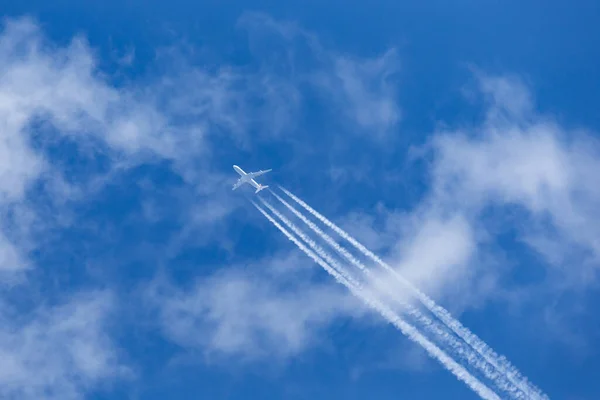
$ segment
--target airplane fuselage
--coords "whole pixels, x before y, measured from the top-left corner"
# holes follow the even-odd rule
[[[238,181],[234,187],[234,191],[238,187],[245,183],[252,185],[253,187],[257,189],[256,192],[257,194],[261,190],[269,186],[261,185],[253,179],[252,174],[257,174],[255,173],[247,174],[243,169],[236,165],[233,165],[233,169],[241,176]],[[271,170],[265,171],[259,171],[259,175],[267,172]]]
[[[233,165],[233,169],[239,174],[243,177],[244,176],[246,175],[245,171],[238,166],[237,165]]]

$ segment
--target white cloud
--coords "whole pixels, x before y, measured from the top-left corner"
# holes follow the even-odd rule
[[[350,233],[372,250],[386,257],[394,269],[419,289],[458,314],[469,308],[475,308],[492,296],[497,287],[499,271],[490,268],[497,266],[482,249],[487,250],[488,238],[478,225],[459,210],[440,210],[437,206],[425,201],[410,213],[378,207],[376,218],[353,218],[354,224],[344,224]],[[417,300],[382,268],[374,267],[372,277],[368,282],[371,289],[395,302],[413,303]]]
[[[158,308],[160,324],[167,337],[184,348],[199,348],[209,355],[226,356],[234,355],[242,359],[255,360],[267,357],[287,358],[316,345],[323,344],[326,340],[318,334],[337,317],[348,316],[360,316],[364,311],[351,296],[340,287],[325,283],[316,283],[307,278],[307,272],[300,270],[313,267],[308,259],[288,256],[284,256],[246,266],[244,270],[230,267],[211,276],[199,279],[188,289],[178,289],[168,285],[161,284],[151,287],[147,293],[148,297]]]
[[[482,84],[485,90],[492,91],[494,101],[490,107],[492,118],[488,118],[483,125],[472,132],[444,133],[434,139],[435,166],[433,170],[434,187],[440,202],[465,207],[473,211],[479,211],[490,205],[509,205],[521,207],[528,212],[532,220],[522,233],[528,243],[532,244],[551,261],[557,261],[563,264],[574,260],[556,258],[557,249],[570,254],[569,247],[576,246],[588,254],[585,261],[598,265],[600,253],[600,225],[594,223],[600,215],[600,189],[593,184],[595,171],[600,167],[600,144],[596,138],[580,131],[569,131],[546,117],[541,116],[531,111],[531,97],[519,82],[496,78],[483,78]],[[513,117],[500,120],[496,117],[502,109],[509,110]],[[578,270],[583,266],[572,265],[568,268]]]
[[[251,47],[257,54],[270,62],[266,68],[286,77],[297,85],[307,85],[321,95],[325,106],[331,110],[347,132],[359,133],[370,139],[380,139],[389,135],[400,121],[401,112],[396,100],[396,83],[393,76],[399,71],[399,57],[394,49],[388,50],[378,57],[368,58],[355,57],[337,52],[323,45],[317,36],[290,22],[280,22],[260,13],[247,13],[240,19],[240,25],[249,31]]]
[[[395,251],[399,258],[396,267],[404,276],[427,293],[440,293],[460,283],[461,280],[467,277],[468,272],[467,268],[476,250],[476,243],[472,229],[468,222],[462,217],[455,215],[447,220],[430,216],[420,219],[409,236],[402,239]]]
[[[398,58],[395,50],[389,50],[378,58],[363,60],[355,59],[342,55],[334,56],[332,60],[334,67],[331,75],[321,73],[317,75],[317,82],[333,99],[337,103],[338,111],[354,124],[360,127],[363,133],[373,138],[381,138],[387,136],[400,121],[401,113],[396,100],[396,87],[391,78],[398,70]]]
[[[485,117],[482,123],[434,133],[427,146],[429,190],[413,210],[386,210],[378,206],[375,214],[364,218],[354,215],[348,223],[350,232],[383,250],[387,249],[395,266],[426,292],[457,312],[479,305],[491,299],[503,299],[514,304],[515,294],[526,288],[543,296],[551,292],[576,291],[596,284],[600,252],[600,191],[594,177],[600,167],[600,145],[592,133],[565,129],[551,118],[536,112],[533,96],[524,84],[513,77],[491,77],[478,73],[479,89],[486,101]],[[514,268],[530,268],[520,264],[519,256],[496,241],[502,233],[515,234],[520,244],[541,255],[540,261],[545,261],[545,272],[533,282],[521,282],[510,278]],[[535,297],[518,295],[522,302],[533,302]]]
[[[47,40],[36,24],[30,19],[6,20],[0,36],[0,114],[2,133],[0,140],[0,204],[3,210],[0,220],[0,265],[2,283],[19,283],[12,289],[35,294],[46,282],[41,277],[52,276],[52,266],[34,264],[28,253],[50,241],[51,231],[72,223],[68,201],[82,201],[102,184],[126,168],[139,163],[146,156],[175,160],[177,172],[187,178],[195,157],[205,149],[205,135],[214,122],[219,123],[230,110],[220,100],[224,95],[219,75],[213,79],[207,72],[201,81],[176,81],[190,90],[196,85],[204,85],[195,100],[209,104],[208,108],[182,122],[179,112],[186,107],[182,104],[165,105],[176,90],[164,82],[149,79],[142,85],[135,84],[117,88],[96,67],[95,55],[82,38],[76,38],[65,47],[57,46]],[[0,293],[0,360],[0,393],[3,398],[28,399],[81,399],[86,392],[122,377],[124,369],[114,345],[109,338],[106,319],[113,306],[111,296],[104,294],[92,294],[74,298],[65,305],[39,308],[29,315],[15,308],[7,294]],[[86,171],[84,180],[67,175],[68,168],[77,168],[76,158],[108,156],[109,171],[102,169]],[[68,148],[58,154],[49,150],[60,146],[66,141],[76,144],[77,149]],[[24,279],[17,282],[15,272],[25,267],[44,267],[30,269]],[[192,175],[192,184],[203,183],[205,191],[210,189],[201,176]]]
[[[299,96],[296,88],[275,76],[234,67],[200,68],[189,64],[181,50],[174,48],[160,52],[158,62],[164,69],[158,77],[145,77],[141,82],[131,81],[117,88],[98,68],[95,54],[82,37],[74,38],[67,47],[57,47],[47,40],[37,25],[31,19],[7,20],[0,42],[0,57],[3,61],[0,71],[0,114],[7,125],[3,145],[0,149],[4,162],[0,167],[0,188],[5,195],[22,196],[27,184],[49,169],[42,152],[44,145],[67,138],[76,142],[82,154],[107,151],[126,156],[153,155],[175,161],[183,176],[198,166],[198,157],[203,161],[201,166],[206,169],[210,160],[209,137],[223,134],[233,138],[242,145],[247,141],[246,134],[257,128],[262,132],[279,133],[293,122]],[[32,123],[39,120],[54,126],[60,138],[37,128],[32,132]],[[32,136],[40,142],[42,149],[33,149],[31,143]]]
[[[21,252],[21,250],[10,241],[0,232],[0,281],[1,281],[7,278],[6,273],[12,274],[27,267],[29,263]]]
[[[212,172],[208,139],[224,130],[225,134],[240,137],[267,115],[279,118],[279,127],[284,127],[287,116],[282,97],[294,105],[294,96],[280,93],[278,83],[225,68],[211,72],[178,61],[176,50],[171,51],[164,61],[168,73],[157,78],[152,76],[117,87],[98,69],[96,56],[83,38],[74,38],[67,46],[57,46],[48,40],[32,19],[6,20],[0,38],[0,117],[2,127],[0,142],[0,202],[4,211],[1,217],[5,258],[0,261],[0,269],[13,270],[30,265],[26,256],[69,211],[63,205],[73,200],[82,200],[125,169],[155,158],[173,160],[174,170],[193,186],[198,185],[203,189],[197,205],[224,183],[225,176]],[[78,167],[77,159],[95,160],[98,156],[109,159],[108,173],[105,167],[85,171],[85,179],[72,174],[69,169]],[[281,111],[264,110],[260,113],[251,106],[252,100],[261,99]],[[230,201],[216,202],[213,197],[212,202],[220,206],[219,215],[226,215],[234,208]],[[62,149],[64,142],[75,144],[75,148]],[[50,153],[49,148],[60,148],[62,154]],[[201,220],[205,226],[212,221]]]
[[[105,332],[107,320],[113,307],[114,299],[108,292],[91,292],[72,297],[67,303],[51,307],[41,307],[26,315],[6,303],[0,303],[0,381],[0,395],[6,399],[82,399],[86,392],[107,379],[121,379],[130,376],[131,372],[122,362],[117,349]]]

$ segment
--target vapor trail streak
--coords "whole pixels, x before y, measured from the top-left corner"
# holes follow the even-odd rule
[[[407,302],[402,302],[406,309],[407,313],[414,318],[420,323],[430,332],[439,337],[461,358],[479,370],[489,379],[493,381],[497,387],[509,393],[514,397],[518,399],[522,399],[526,398],[520,388],[513,383],[507,381],[506,377],[502,371],[495,369],[488,363],[480,358],[470,346],[457,340],[452,334],[447,331],[448,327],[442,324],[443,328],[440,327],[440,323],[429,318]],[[270,191],[281,203],[322,239],[351,263],[375,281],[379,281],[368,268],[317,226],[291,205],[271,190]],[[337,270],[342,269],[338,263]],[[333,263],[326,259],[331,264]]]
[[[457,335],[462,338],[465,342],[476,350],[481,356],[498,370],[502,372],[512,382],[531,398],[538,399],[549,399],[549,397],[524,377],[517,368],[510,363],[505,357],[497,354],[482,340],[465,327],[457,320],[451,316],[447,310],[436,304],[433,300],[423,293],[372,252],[354,238],[296,196],[284,188],[280,186],[282,191],[307,211],[350,243],[365,255],[371,259],[393,275],[401,283],[415,294],[418,300]]]
[[[263,199],[259,198],[262,204],[269,209],[269,211],[283,222],[299,237],[312,248],[315,253],[326,262],[348,281],[351,285],[359,286],[360,284],[346,271],[344,267],[331,257],[327,252],[289,220],[275,209],[270,203]]]
[[[360,284],[354,285],[339,273],[288,231],[263,209],[251,200],[252,204],[277,228],[291,241],[301,250],[322,267],[338,282],[347,287],[352,293],[378,312],[387,320],[409,338],[423,347],[432,358],[436,358],[445,368],[466,384],[483,399],[496,400],[500,400],[500,397],[484,384],[475,377],[470,374],[465,368],[450,357],[441,349],[425,337],[414,327],[403,320],[391,310],[376,299],[366,295]],[[278,213],[281,220],[286,226],[297,233],[299,237],[303,240],[307,237],[302,231],[294,226],[294,224]]]

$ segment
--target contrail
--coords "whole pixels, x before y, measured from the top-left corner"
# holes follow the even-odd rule
[[[346,269],[335,260],[321,247],[307,235],[278,211],[268,202],[262,198],[259,197],[260,202],[273,214],[288,226],[296,236],[300,237],[303,241],[309,245],[316,254],[326,262],[351,284],[357,287],[361,285],[345,270]]]
[[[518,399],[525,398],[524,394],[520,388],[513,383],[508,382],[505,375],[491,367],[489,363],[480,359],[468,345],[469,344],[460,342],[446,330],[440,328],[439,324],[428,317],[407,302],[402,302],[409,314],[422,324],[432,333],[442,338],[458,355],[476,368],[483,372],[486,377],[494,382],[498,388],[510,393],[514,397]],[[270,191],[282,204],[311,229],[328,244],[360,270],[373,279],[379,281],[371,272],[368,268],[317,226],[291,205],[271,190]]]
[[[438,359],[443,366],[466,384],[483,399],[500,400],[499,396],[475,377],[437,346],[420,333],[417,329],[403,320],[391,310],[376,299],[366,295],[360,284],[353,285],[345,278],[316,254],[309,249],[263,209],[251,200],[252,204],[276,227],[291,241],[301,250],[322,267],[338,282],[347,287],[354,295],[362,300],[368,305],[376,310],[387,320],[405,335],[423,347],[431,357]],[[292,223],[279,213],[276,213],[283,223],[296,233],[303,240],[308,237]]]
[[[346,232],[311,207],[299,198],[283,187],[279,186],[282,191],[307,211],[350,243],[365,255],[374,261],[390,273],[400,282],[412,291],[425,307],[428,309],[457,335],[473,348],[487,361],[497,369],[507,376],[507,378],[517,386],[531,398],[546,399],[550,398],[538,388],[530,382],[503,356],[498,355],[482,340],[465,327],[457,320],[453,318],[447,310],[436,304],[433,300],[423,293],[372,252]]]

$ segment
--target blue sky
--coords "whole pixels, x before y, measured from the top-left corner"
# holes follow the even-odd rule
[[[11,399],[247,399],[479,398],[477,394],[340,285],[282,235],[251,205],[252,188],[231,191],[236,163],[247,171],[274,168],[259,181],[272,186],[283,185],[350,233],[443,306],[552,399],[597,399],[600,394],[595,372],[600,368],[598,318],[600,249],[600,195],[596,175],[600,169],[599,118],[600,88],[600,8],[594,1],[552,2],[341,2],[142,2],[0,1],[4,17],[0,34],[0,202],[0,397]],[[393,298],[411,301],[403,290],[392,286]],[[377,297],[388,289],[366,282]],[[264,191],[260,195],[275,205],[277,199]]]

